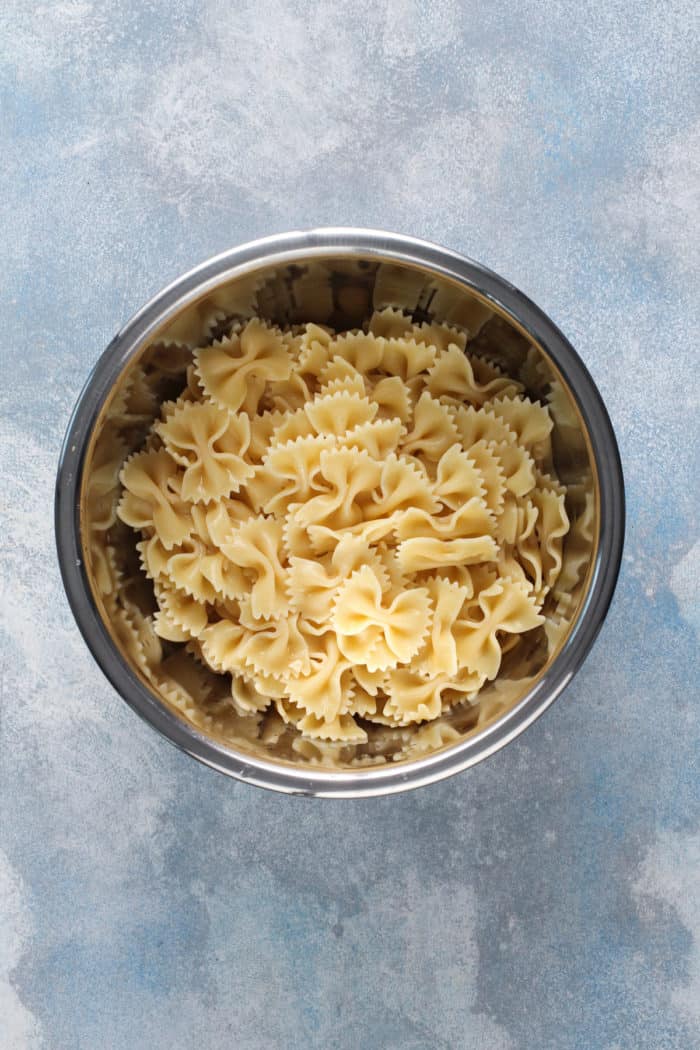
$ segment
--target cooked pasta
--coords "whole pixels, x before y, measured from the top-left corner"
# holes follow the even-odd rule
[[[392,307],[374,312],[365,329],[340,333],[313,323],[285,331],[257,318],[228,327],[219,308],[202,322],[207,344],[194,349],[179,373],[187,380],[177,400],[163,403],[142,449],[122,463],[117,517],[139,533],[136,549],[157,606],[146,634],[135,635],[131,616],[122,617],[137,650],[163,643],[183,655],[157,680],[189,718],[201,680],[208,704],[194,719],[205,728],[259,719],[264,739],[280,736],[291,724],[314,756],[329,748],[366,742],[371,724],[400,728],[432,721],[458,704],[473,708],[478,723],[480,689],[498,675],[504,658],[545,622],[543,606],[563,570],[563,543],[569,529],[565,488],[551,475],[550,416],[547,405],[527,398],[520,383],[469,350],[469,329],[419,322]],[[112,522],[114,463],[105,464],[104,523]],[[123,412],[146,411],[147,393],[136,391]]]

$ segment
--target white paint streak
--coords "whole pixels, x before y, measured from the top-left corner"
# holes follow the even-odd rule
[[[670,587],[677,601],[681,616],[694,628],[696,632],[700,634],[700,540],[698,540],[678,562],[671,570],[670,579]]]
[[[100,42],[109,27],[111,13],[106,4],[95,4],[88,0],[64,0],[52,3],[26,5],[20,0],[11,1],[0,11],[0,34],[3,39],[12,39],[11,60],[20,81],[47,78],[57,69],[70,64],[82,71],[91,58],[99,56]]]
[[[681,269],[695,272],[700,264],[700,120],[690,127],[676,133],[666,141],[655,141],[649,147],[646,165],[639,171],[630,172],[624,182],[612,190],[605,211],[611,224],[623,241],[642,250],[648,256],[674,259]]]
[[[428,52],[452,42],[459,35],[459,6],[456,0],[387,0],[382,35],[383,50],[386,57],[400,61],[413,58],[421,52]]]
[[[156,865],[170,841],[170,830],[162,825],[162,811],[175,790],[166,768],[156,768],[154,761],[162,745],[149,728],[140,724],[114,694],[92,659],[77,630],[64,595],[55,558],[51,508],[57,457],[28,433],[6,427],[5,448],[14,449],[22,460],[7,463],[12,479],[3,522],[2,608],[12,611],[5,618],[3,695],[5,699],[0,735],[5,769],[13,762],[31,761],[40,753],[44,774],[36,790],[54,790],[52,845],[74,851],[74,864],[84,861],[92,877],[118,883],[129,870],[136,844],[144,843]],[[103,863],[105,828],[109,828],[109,866]],[[130,821],[124,821],[124,797],[130,797]],[[95,746],[95,736],[109,733],[109,752],[103,739]],[[105,765],[105,753],[113,754],[113,762]]]
[[[13,869],[4,853],[0,850],[0,1043],[9,1050],[37,1050],[42,1044],[40,1023],[21,1001],[12,982],[12,975],[31,943],[32,937],[31,924],[20,877]]]
[[[264,19],[256,2],[249,0],[237,6],[234,18],[228,3],[211,0],[203,13],[201,38],[186,43],[173,63],[178,75],[154,78],[141,109],[141,120],[134,129],[152,174],[163,191],[175,200],[183,200],[189,192],[223,194],[235,187],[268,200],[273,192],[278,200],[282,187],[295,182],[336,152],[357,144],[360,124],[370,118],[381,99],[377,77],[367,59],[367,41],[376,34],[374,4],[363,1],[350,19],[342,18],[332,5],[298,5],[271,3]]]
[[[687,979],[671,989],[671,1002],[682,1018],[692,1025],[700,1024],[700,836],[666,831],[661,833],[642,864],[640,876],[632,888],[640,917],[645,922],[654,922],[663,908],[671,908],[692,937],[692,945],[688,961]]]

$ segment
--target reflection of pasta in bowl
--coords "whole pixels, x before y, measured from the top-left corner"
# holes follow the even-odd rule
[[[81,629],[107,675],[130,703],[171,739],[211,765],[263,785],[311,794],[367,794],[398,790],[447,775],[480,759],[519,732],[556,696],[591,644],[613,591],[622,540],[623,496],[615,438],[591,380],[562,336],[533,305],[487,270],[420,242],[353,231],[324,231],[261,242],[212,261],[171,287],[116,338],[85,389],[67,438],[57,492],[57,530],[64,580]]]

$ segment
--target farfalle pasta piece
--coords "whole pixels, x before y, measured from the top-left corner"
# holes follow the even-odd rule
[[[444,352],[452,345],[457,345],[461,351],[464,351],[467,343],[467,333],[456,327],[432,322],[423,322],[413,328],[412,335],[415,340],[432,346],[439,352]]]
[[[306,673],[310,665],[309,649],[299,626],[299,617],[294,614],[289,616],[281,616],[274,619],[262,619],[256,618],[247,621],[245,626],[249,633],[246,649],[246,665],[257,673],[279,678],[286,682],[288,675]]]
[[[495,414],[488,405],[477,408],[471,405],[460,405],[451,409],[451,416],[455,424],[461,442],[466,450],[470,449],[473,445],[480,441],[493,442],[509,442],[514,443],[518,440],[515,431],[511,429],[506,420]]]
[[[446,408],[426,391],[421,394],[415,406],[412,426],[401,445],[403,453],[423,457],[432,462],[438,462],[444,453],[450,449],[458,440],[457,428]]]
[[[321,454],[333,446],[334,442],[332,435],[316,435],[309,437],[301,437],[283,444],[273,446],[265,458],[262,466],[257,469],[255,477],[247,486],[247,492],[253,499],[255,505],[261,507],[268,514],[284,514],[291,503],[302,503],[324,487],[318,481],[321,469]]]
[[[378,337],[395,338],[412,335],[414,330],[414,324],[410,315],[392,307],[387,307],[381,310],[375,310],[370,319],[367,326],[369,334]]]
[[[347,333],[336,338],[333,343],[333,355],[342,358],[351,364],[356,371],[364,375],[381,367],[383,357],[383,348],[384,340],[361,331]]]
[[[247,668],[246,654],[250,636],[248,631],[239,623],[227,618],[206,626],[199,636],[199,642],[202,654],[209,665],[215,670],[219,672],[245,673]]]
[[[395,530],[397,537],[402,540],[418,537],[433,537],[444,540],[490,536],[494,527],[494,522],[484,500],[478,497],[472,497],[449,514],[435,515],[417,508],[406,509],[396,523]]]
[[[290,606],[302,615],[305,620],[320,623],[328,621],[332,613],[334,600],[338,586],[354,572],[364,565],[369,565],[379,580],[383,590],[388,590],[392,582],[379,553],[362,537],[346,533],[341,538],[332,553],[320,558],[313,559],[292,555],[288,572],[288,591]]]
[[[318,477],[320,493],[311,496],[294,511],[295,520],[303,525],[323,525],[334,530],[350,527],[363,521],[363,507],[369,500],[374,489],[380,484],[383,467],[366,452],[348,448],[329,448],[321,451]]]
[[[354,662],[364,664],[371,671],[393,666],[398,662],[408,662],[419,648],[428,626],[430,607],[428,592],[423,588],[411,588],[392,598],[383,594],[381,582],[370,566],[363,566],[341,585],[335,603],[332,620],[341,652]]]
[[[141,365],[132,368],[109,407],[109,417],[111,421],[125,427],[147,423],[153,419],[157,405],[155,393]]]
[[[350,664],[340,651],[337,639],[332,632],[327,630],[317,641],[316,645],[310,652],[309,664],[305,671],[288,677],[286,681],[288,694],[291,701],[304,711],[326,722],[333,722],[345,706],[350,682]]]
[[[384,715],[391,719],[396,725],[405,725],[436,719],[442,712],[442,693],[451,683],[450,675],[442,675],[431,678],[407,668],[397,668],[389,673],[387,685],[388,699],[384,706]]]
[[[519,497],[524,496],[531,491],[535,483],[535,463],[528,451],[522,446],[517,443],[505,442],[492,442],[489,447],[499,461],[506,489],[512,492]]]
[[[202,572],[211,584],[215,592],[215,600],[237,600],[246,596],[250,589],[250,578],[246,571],[228,557],[220,550],[214,550],[207,558],[202,568]]]
[[[516,397],[499,397],[489,403],[489,411],[504,422],[516,436],[517,442],[529,450],[536,446],[540,446],[548,440],[553,426],[552,420],[546,408],[540,404],[531,402],[528,398]]]
[[[105,533],[115,523],[119,489],[119,475],[126,453],[126,445],[118,438],[110,441],[102,440],[97,442],[87,483],[86,499],[91,529]]]
[[[272,381],[267,384],[269,392],[265,400],[271,404],[272,409],[276,411],[293,412],[303,407],[312,396],[311,391],[304,378],[297,373],[292,373],[286,381]]]
[[[348,714],[339,715],[330,722],[312,713],[307,713],[298,720],[296,725],[300,732],[306,736],[323,741],[338,741],[348,744],[358,744],[367,742],[367,732],[357,724],[352,716]]]
[[[413,462],[391,453],[382,464],[380,481],[371,503],[365,507],[365,516],[367,520],[378,518],[388,519],[393,515],[408,508],[418,508],[433,512],[437,511],[438,505],[426,473],[418,468]]]
[[[236,711],[242,715],[246,715],[264,711],[270,706],[270,696],[260,692],[252,678],[233,672],[231,679],[231,698]]]
[[[166,562],[165,573],[175,587],[201,603],[214,602],[217,592],[210,579],[210,560],[220,557],[219,553],[210,554],[207,547],[198,539],[190,537],[179,547],[170,552]]]
[[[371,545],[380,543],[392,532],[395,522],[395,514],[375,519],[361,521],[352,526],[336,528],[318,524],[311,524],[307,526],[306,531],[313,552],[322,555],[334,550],[339,542],[347,535],[359,538],[364,542]]]
[[[462,538],[442,539],[431,537],[414,537],[403,540],[398,547],[398,560],[406,573],[412,573],[454,565],[465,565],[487,561],[496,561],[498,554],[498,545],[492,537],[484,535],[473,538]]]
[[[120,473],[120,480],[125,490],[118,506],[118,517],[126,524],[136,529],[154,528],[167,550],[180,543],[192,532],[192,521],[186,504],[180,495],[178,465],[165,450],[135,454],[126,461]]]
[[[544,618],[539,612],[532,593],[526,585],[507,579],[500,579],[478,595],[476,613],[462,618],[453,627],[459,663],[470,671],[484,675],[487,680],[495,678],[501,663],[501,648],[498,637],[499,632],[518,634],[531,630],[544,622]]]
[[[350,362],[339,356],[334,358],[324,369],[322,374],[319,378],[319,394],[323,396],[340,392],[354,393],[361,397],[365,396],[367,392],[367,384],[362,374],[355,369]]]
[[[444,452],[437,464],[436,477],[433,489],[435,495],[442,504],[454,510],[473,498],[483,499],[486,491],[482,476],[474,462],[458,443]]]
[[[222,548],[222,553],[235,565],[246,570],[250,576],[250,599],[254,617],[276,617],[285,613],[287,607],[286,586],[286,571],[282,564],[282,525],[271,517],[257,516],[235,526]]]
[[[252,319],[241,331],[210,346],[195,350],[196,371],[203,389],[215,404],[233,411],[239,410],[245,404],[250,388],[256,390],[256,405],[264,389],[264,384],[267,380],[287,380],[291,374],[292,364],[286,344],[279,331],[269,327],[257,319]],[[253,406],[249,404],[247,409],[254,411]],[[257,390],[260,380],[263,386]]]
[[[332,355],[333,335],[332,331],[319,325],[312,323],[306,325],[301,337],[296,359],[296,370],[302,377],[307,376],[315,379],[323,370]]]
[[[398,337],[379,341],[382,349],[380,366],[381,370],[393,376],[398,376],[403,380],[409,380],[425,372],[435,364],[436,352],[433,346],[410,338]]]
[[[544,487],[540,483],[530,494],[530,498],[538,513],[537,521],[535,526],[541,554],[544,581],[549,588],[554,585],[561,571],[563,560],[563,541],[569,530],[569,520],[566,510],[564,493]]]
[[[155,429],[173,459],[185,468],[180,488],[183,499],[193,502],[209,502],[238,491],[242,483],[254,474],[254,469],[244,458],[250,443],[250,422],[245,414],[234,414],[208,403],[191,402],[177,408],[166,420],[155,425]]]
[[[479,473],[484,489],[484,500],[488,508],[497,517],[502,511],[506,488],[505,476],[499,459],[492,446],[482,440],[469,447],[468,453],[470,460],[474,463]]]
[[[306,619],[318,622],[325,622],[331,615],[335,593],[338,583],[338,575],[333,569],[329,556],[322,560],[292,555],[290,559],[287,587],[290,607],[298,612]]]
[[[198,504],[193,505],[191,512],[195,534],[208,546],[220,549],[236,524],[247,520],[254,515],[252,508],[240,497],[222,498],[214,503],[204,505]]]
[[[506,371],[501,365],[485,356],[473,354],[470,357],[473,373],[478,383],[483,387],[495,381],[505,381],[498,395],[500,397],[513,397],[523,393],[524,389],[523,384]]]
[[[381,378],[374,384],[369,393],[370,398],[378,407],[377,415],[379,419],[398,419],[404,424],[408,423],[412,413],[412,406],[406,385],[399,377],[390,376]]]
[[[307,405],[305,410],[308,418],[317,434],[338,436],[346,434],[349,430],[372,420],[377,413],[378,407],[366,397],[352,392],[342,390],[335,393],[318,396],[315,400]]]
[[[343,446],[365,451],[373,458],[379,461],[383,460],[391,453],[395,452],[401,438],[405,432],[405,428],[399,419],[383,419],[361,424],[351,429],[343,436],[339,440]]]
[[[504,501],[502,512],[499,517],[496,532],[498,539],[503,543],[511,546],[533,534],[538,514],[537,510],[530,499],[521,500],[508,493]]]
[[[260,463],[268,449],[274,433],[287,422],[289,416],[287,412],[278,410],[269,410],[260,415],[255,415],[250,420],[250,441],[248,451],[248,456],[254,463]],[[300,436],[294,433],[293,437]],[[311,429],[309,423],[309,433]]]
[[[424,649],[419,655],[417,662],[417,670],[430,676],[445,675],[453,677],[458,673],[459,665],[456,643],[452,633],[453,626],[458,619],[465,604],[471,596],[471,588],[459,585],[441,577],[435,577],[425,582],[432,604],[432,616],[430,630]]]
[[[160,610],[156,620],[156,631],[160,637],[169,638],[170,634],[166,633],[168,625],[174,631],[184,635],[187,639],[199,637],[207,625],[207,612],[204,604],[187,594],[172,586],[167,586],[162,583],[155,582],[154,587]],[[181,636],[170,640],[184,640]]]
[[[308,416],[304,406],[291,412],[283,413],[282,421],[274,428],[269,440],[270,448],[276,445],[283,445],[302,437],[316,437],[317,433]]]
[[[467,354],[458,346],[453,344],[439,354],[429,373],[426,384],[427,389],[434,398],[447,396],[458,401],[466,401],[478,406],[497,395],[506,388],[512,388],[512,381],[508,377],[496,378],[484,384],[479,383],[475,376],[472,362]]]

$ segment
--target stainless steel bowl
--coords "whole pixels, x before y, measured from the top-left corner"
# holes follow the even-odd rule
[[[453,252],[412,238],[375,231],[337,228],[285,234],[250,243],[209,260],[162,291],[126,325],[100,357],[81,394],[68,428],[58,470],[55,517],[59,562],[70,605],[87,644],[108,679],[130,706],[168,739],[205,764],[239,779],[284,792],[329,797],[357,797],[402,791],[445,778],[484,759],[516,737],[554,701],[581,664],[601,627],[617,581],[624,534],[624,486],[618,448],[608,415],[589,373],[562,333],[530,300],[497,274]],[[549,596],[547,628],[539,629],[487,690],[483,705],[455,707],[435,723],[409,730],[380,729],[366,745],[335,746],[312,743],[258,721],[225,726],[200,711],[195,701],[197,668],[184,653],[160,644],[149,622],[154,596],[133,558],[133,540],[115,519],[119,464],[127,453],[140,445],[161,399],[181,386],[188,348],[215,337],[231,319],[256,313],[282,323],[314,321],[344,328],[362,324],[374,307],[400,306],[418,319],[437,319],[467,328],[472,349],[495,360],[522,379],[532,395],[548,403],[554,420],[553,457],[558,476],[568,486],[567,509],[573,525],[565,546],[562,585]]]

